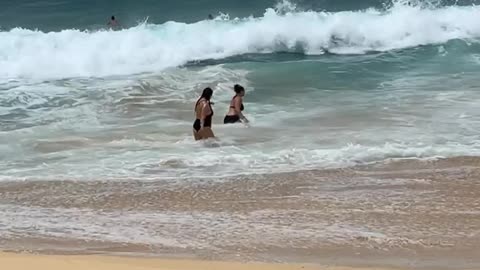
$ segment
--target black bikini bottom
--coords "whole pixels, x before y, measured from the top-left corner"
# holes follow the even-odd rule
[[[237,115],[226,115],[224,119],[224,124],[229,124],[236,123],[240,122],[240,117]]]
[[[201,129],[201,123],[200,119],[196,119],[193,125],[194,130],[197,132]],[[204,123],[204,127],[211,127],[211,116],[210,116],[206,118]]]
[[[201,124],[200,119],[196,119],[193,125],[193,129],[197,132],[201,129]]]

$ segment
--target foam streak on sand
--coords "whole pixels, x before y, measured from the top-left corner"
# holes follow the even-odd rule
[[[478,260],[480,215],[478,198],[480,194],[480,159],[464,157],[422,162],[409,160],[345,169],[297,172],[229,179],[219,182],[159,182],[72,181],[66,182],[50,181],[0,182],[0,248],[6,251],[26,251],[47,254],[88,254],[172,256],[189,256],[210,260],[317,263],[324,265],[341,265],[361,267],[408,267],[412,269],[480,269]]]

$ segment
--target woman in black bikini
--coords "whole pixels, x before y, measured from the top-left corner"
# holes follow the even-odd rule
[[[243,99],[245,95],[245,88],[240,85],[236,84],[234,87],[234,90],[236,94],[232,99],[230,103],[229,111],[228,112],[224,119],[224,124],[228,124],[235,123],[243,121],[244,123],[248,123],[249,122],[247,118],[243,115],[242,111],[244,110]]]
[[[210,88],[205,88],[201,96],[197,101],[195,105],[195,113],[196,119],[193,125],[193,133],[195,140],[198,140],[212,138],[214,137],[213,131],[211,129],[213,112],[210,100],[213,94],[213,90]]]

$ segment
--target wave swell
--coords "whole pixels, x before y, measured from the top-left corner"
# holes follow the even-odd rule
[[[298,11],[293,4],[286,2],[276,8],[267,9],[261,18],[231,18],[227,15],[218,16],[215,20],[193,23],[169,22],[159,25],[145,23],[132,28],[116,31],[101,31],[93,32],[74,30],[47,33],[17,28],[4,32],[0,32],[0,78],[9,79],[25,78],[44,79],[52,79],[89,76],[100,77],[114,75],[123,75],[147,72],[154,72],[170,67],[180,66],[192,61],[211,59],[219,59],[249,53],[298,52],[314,55],[322,54],[326,52],[338,54],[361,54],[373,51],[386,51],[430,44],[440,44],[453,39],[475,39],[480,37],[480,6],[437,6],[413,5],[407,2],[397,2],[388,9],[382,10],[373,8],[360,11],[328,12]]]

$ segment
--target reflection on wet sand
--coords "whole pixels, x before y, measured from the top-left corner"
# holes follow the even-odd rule
[[[479,266],[480,236],[480,158],[462,157],[433,161],[408,160],[337,170],[324,170],[240,177],[229,179],[162,181],[80,182],[69,181],[5,182],[0,184],[0,229],[2,249],[14,250],[34,250],[46,252],[85,253],[186,254],[202,258],[217,259],[319,262],[348,264],[447,267]]]

